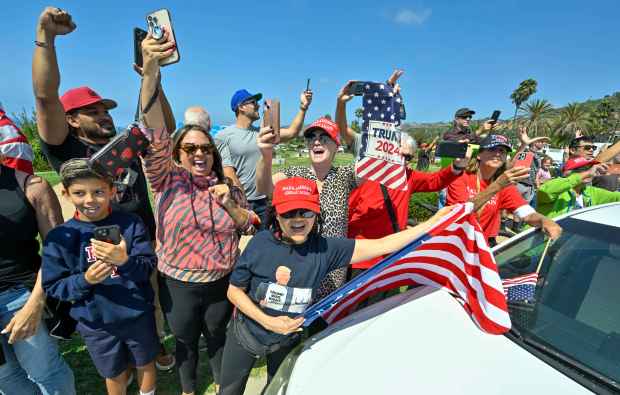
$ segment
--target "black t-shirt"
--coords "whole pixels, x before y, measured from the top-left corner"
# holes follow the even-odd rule
[[[15,287],[23,287],[32,288],[36,278],[36,274],[40,266],[39,244],[37,240],[38,228],[36,212],[19,186],[13,169],[0,164],[0,292]]]
[[[112,203],[113,208],[118,210],[135,214],[139,216],[145,224],[152,240],[155,240],[155,230],[156,226],[149,198],[146,180],[139,160],[134,160],[129,167],[125,169],[123,173],[115,179],[115,184],[117,191],[116,197]],[[58,172],[63,162],[73,158],[88,158],[104,146],[102,145],[87,144],[70,133],[62,144],[58,145],[50,145],[41,140],[41,147],[51,166]]]
[[[351,260],[355,244],[355,240],[342,238],[327,238],[313,234],[305,243],[298,245],[288,245],[276,239],[271,231],[264,230],[260,232],[251,239],[237,262],[230,278],[230,283],[241,288],[245,288],[248,295],[265,313],[271,316],[283,316],[296,317],[303,313],[312,302],[316,290],[326,274],[336,269],[347,266]],[[269,331],[248,317],[248,328],[263,345],[271,345],[281,341],[286,337]]]

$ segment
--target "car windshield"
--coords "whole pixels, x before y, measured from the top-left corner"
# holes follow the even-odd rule
[[[495,252],[501,278],[506,283],[512,283],[510,288],[506,288],[509,310],[513,327],[524,341],[530,340],[549,353],[575,366],[608,383],[618,383],[620,377],[620,287],[620,228],[569,218],[560,221],[564,231],[560,239],[548,244],[540,231]]]

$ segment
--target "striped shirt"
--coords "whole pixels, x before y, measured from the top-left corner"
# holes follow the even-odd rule
[[[249,221],[239,230],[230,215],[207,189],[218,182],[215,175],[204,177],[192,176],[190,172],[174,163],[172,159],[172,146],[170,136],[166,135],[160,140],[153,140],[143,160],[144,170],[154,195],[155,207],[158,270],[165,275],[181,281],[205,283],[217,280],[230,273],[239,253],[238,246],[239,236],[238,231],[251,232],[253,228]],[[242,192],[237,187],[231,187],[231,196],[242,208],[247,208],[247,202]]]

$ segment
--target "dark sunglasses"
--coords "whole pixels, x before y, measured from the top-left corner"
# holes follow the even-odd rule
[[[200,145],[189,143],[188,143],[181,145],[179,148],[189,155],[193,155],[194,154],[199,150],[200,150],[205,154],[213,154],[215,151],[215,146],[211,144],[206,144]]]
[[[294,218],[299,216],[306,219],[310,219],[315,217],[316,213],[310,210],[304,209],[295,209],[297,210],[292,210],[285,213],[281,214],[281,217],[288,219]]]
[[[330,136],[328,134],[324,133],[316,134],[318,133],[313,133],[304,137],[308,145],[313,143],[314,141],[318,139],[320,143],[320,144],[324,145],[328,143],[328,142],[332,140]]]
[[[594,145],[581,145],[577,147],[579,148],[583,148],[585,150],[596,150],[597,147]]]

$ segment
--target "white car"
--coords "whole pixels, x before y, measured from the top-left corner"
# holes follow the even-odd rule
[[[614,203],[573,212],[557,220],[563,228],[562,237],[550,245],[541,265],[534,303],[508,303],[513,329],[506,335],[485,335],[474,324],[458,302],[446,292],[420,287],[379,302],[355,313],[307,340],[289,355],[267,389],[267,395],[346,394],[547,394],[620,393],[620,204]],[[536,271],[546,243],[540,230],[530,229],[495,247],[494,251],[501,278],[510,278]]]

